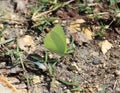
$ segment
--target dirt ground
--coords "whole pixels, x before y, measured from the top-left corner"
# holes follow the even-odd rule
[[[53,61],[57,60],[56,66],[55,64],[53,76],[45,69],[45,71],[37,68],[36,67],[33,62],[33,60],[30,56],[36,56],[42,59],[43,60],[45,56],[45,51],[47,51],[43,44],[43,40],[47,32],[46,29],[50,29],[54,26],[49,27],[49,26],[43,31],[38,31],[38,29],[32,27],[31,21],[28,17],[30,10],[28,11],[29,6],[34,6],[35,2],[31,0],[29,2],[26,6],[28,6],[26,8],[22,10],[23,9],[17,10],[15,9],[14,0],[8,1],[10,0],[0,0],[0,26],[1,24],[0,29],[1,28],[5,27],[4,32],[1,36],[0,34],[1,40],[0,49],[1,53],[0,60],[0,74],[5,76],[20,93],[120,93],[120,29],[120,24],[115,21],[112,23],[110,29],[107,29],[106,32],[105,37],[99,38],[94,38],[88,42],[82,43],[81,45],[76,42],[75,41],[74,48],[74,52],[61,57],[62,56],[59,56],[54,53],[48,52],[49,60]],[[63,8],[59,9],[54,13],[53,13],[55,17],[59,17],[60,23],[64,27],[66,34],[70,40],[69,32],[68,27],[70,25],[66,24],[72,22],[78,19],[83,19],[80,14],[75,14],[71,16],[67,15],[63,18],[63,14],[65,14],[66,13],[63,6]],[[17,50],[17,39],[22,38],[27,35],[31,36],[35,46],[34,50],[33,47],[30,52],[25,52],[27,51],[21,50]],[[104,41],[105,40],[109,41],[112,45],[112,46],[105,54],[101,51],[101,47],[99,45],[100,42]],[[96,28],[95,27],[100,25],[96,24],[101,20],[93,19],[89,19],[85,17],[86,22],[91,26],[92,32],[96,32]],[[67,81],[72,82],[76,79],[77,79],[77,85],[67,84],[66,84],[59,80],[63,80]],[[103,19],[104,24],[109,24],[109,23],[111,19],[109,18],[105,20]],[[5,40],[11,40],[10,42],[6,43],[2,42]],[[20,57],[22,58],[22,62],[19,58],[18,59],[15,57]],[[43,63],[46,66],[47,70],[49,66],[47,63],[47,65]],[[80,88],[79,89],[78,91],[73,90],[76,88]],[[24,67],[22,66],[21,61],[24,65]],[[60,12],[61,11],[64,13],[59,14]],[[3,54],[7,54],[5,56],[1,55]],[[19,55],[18,51],[22,54]],[[75,6],[75,3],[73,3],[73,6]]]

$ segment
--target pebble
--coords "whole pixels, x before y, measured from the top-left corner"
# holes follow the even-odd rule
[[[116,70],[115,73],[117,76],[120,76],[120,70]]]
[[[24,83],[20,83],[22,84],[14,85],[17,89],[26,89],[27,87],[28,86]]]
[[[4,25],[0,23],[0,29],[3,29],[4,27]]]
[[[70,93],[72,92],[68,89],[64,91],[66,92],[64,93]]]
[[[10,77],[7,79],[11,82],[9,83],[15,84],[16,83],[20,83],[20,80],[14,77]]]
[[[18,93],[28,93],[27,90],[28,89],[20,89],[19,88]]]
[[[120,93],[120,88],[116,88],[116,93]]]
[[[92,63],[95,65],[96,65],[100,64],[101,60],[100,59],[96,57],[97,58],[94,58]]]
[[[68,68],[68,69],[73,70],[75,70],[79,72],[82,70],[80,69],[82,68],[78,67],[78,65],[74,62],[70,64]]]
[[[33,82],[34,84],[39,83],[40,83],[40,77],[35,75],[33,77]]]

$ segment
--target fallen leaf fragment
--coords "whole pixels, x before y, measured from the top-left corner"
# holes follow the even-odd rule
[[[89,29],[91,28],[84,27],[83,26],[82,31],[85,35],[85,36],[87,39],[88,40],[92,40],[93,38],[92,39],[93,35],[93,34],[91,30]]]
[[[19,93],[28,93],[27,90],[28,89],[21,89],[17,91],[19,91]]]
[[[81,72],[81,68],[79,68],[77,64],[74,62],[70,64],[69,67],[70,70],[75,70],[79,72]]]
[[[2,76],[0,76],[0,93],[18,93],[17,89],[10,83],[6,77]]]
[[[99,45],[101,48],[102,53],[105,54],[106,54],[108,50],[112,48],[113,46],[111,43],[106,40],[105,40],[101,42],[100,41]]]
[[[78,19],[70,23],[70,24],[68,28],[70,32],[70,33],[74,33],[80,31],[81,29],[80,28],[80,24],[85,23],[85,20],[83,19]]]
[[[89,40],[93,40],[92,39],[93,34],[90,28],[82,25],[84,22],[85,24],[85,20],[83,19],[78,19],[70,23],[69,27],[68,25],[68,29],[70,32],[70,34],[75,41],[80,45],[83,45],[81,44],[85,42],[86,44]]]
[[[35,44],[32,37],[28,35],[25,36],[17,39],[18,45],[19,46],[21,50],[23,50],[28,53],[32,53],[35,49]]]

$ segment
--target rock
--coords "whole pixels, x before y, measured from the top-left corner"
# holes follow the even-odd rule
[[[40,83],[40,77],[35,75],[33,77],[33,82],[34,84],[39,83]]]
[[[28,89],[20,89],[19,88],[18,93],[28,93],[27,90]]]
[[[95,65],[96,65],[100,64],[101,60],[97,57],[94,58],[92,63]]]
[[[117,76],[120,76],[120,70],[116,70],[115,73]]]
[[[120,93],[120,88],[116,88],[116,92],[114,93]]]
[[[10,82],[10,83],[15,84],[16,83],[20,83],[20,80],[14,77],[10,77],[8,78]]]
[[[64,93],[70,93],[72,92],[68,89],[64,91],[66,92]]]
[[[74,61],[73,63],[71,63],[68,68],[68,69],[73,70],[77,70],[75,71],[81,72],[81,70]]]
[[[14,85],[17,89],[26,89],[27,87],[27,85],[23,82],[21,83],[17,85],[18,84]]]

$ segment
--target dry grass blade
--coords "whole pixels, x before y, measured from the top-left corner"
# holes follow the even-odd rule
[[[60,8],[61,7],[63,7],[69,4],[75,0],[71,0],[69,1],[64,3],[59,5],[59,6],[56,7],[50,10],[43,12],[39,14],[38,12],[35,12],[32,17],[32,20],[35,21],[36,21],[41,17],[45,15],[47,15],[52,12]]]

